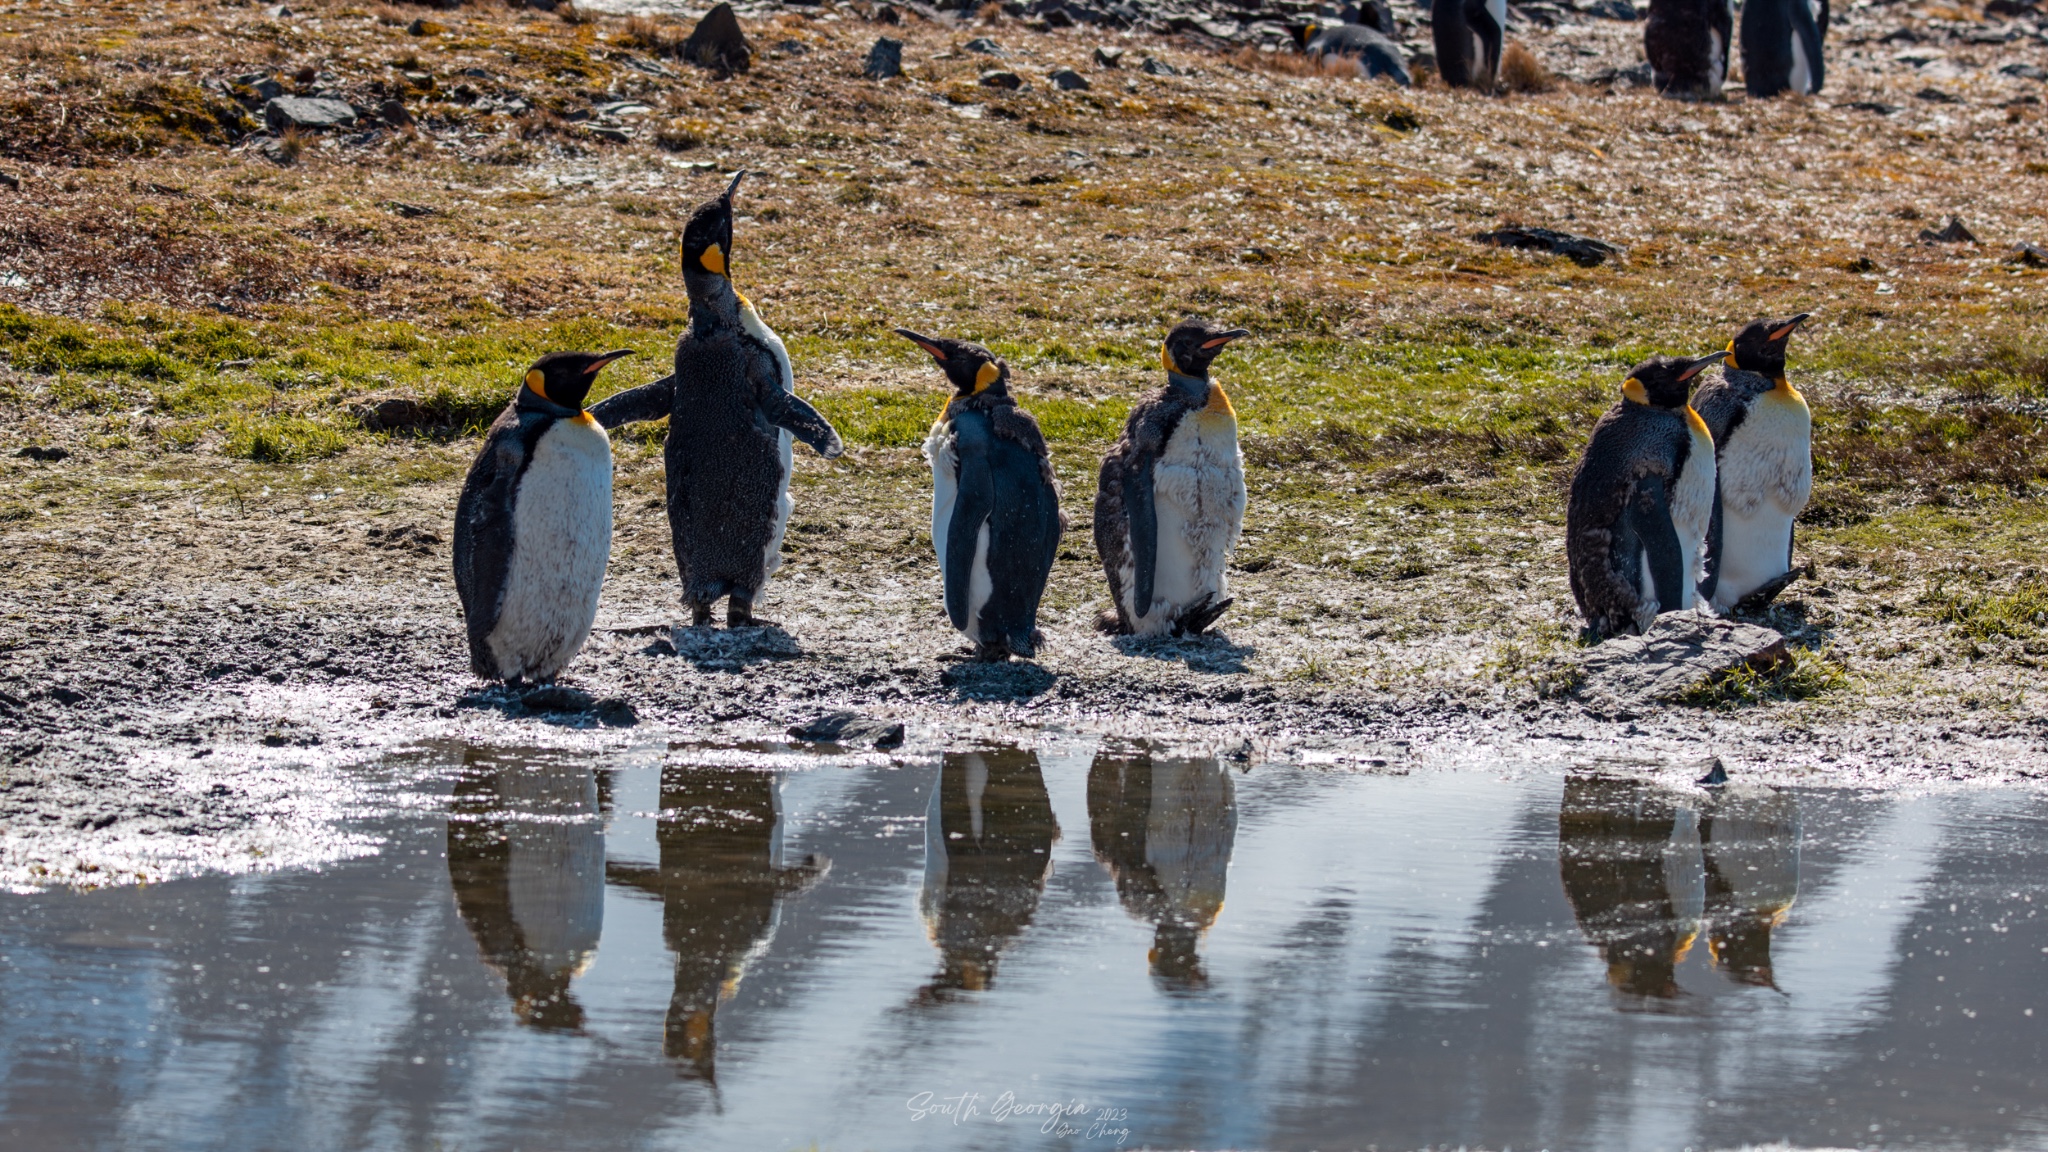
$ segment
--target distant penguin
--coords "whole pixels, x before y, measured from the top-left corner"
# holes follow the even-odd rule
[[[1703,384],[1692,401],[1713,438],[1716,450],[1718,486],[1705,556],[1705,574],[1699,593],[1723,613],[1745,600],[1760,608],[1791,582],[1794,521],[1809,500],[1812,485],[1811,416],[1804,398],[1785,376],[1787,339],[1811,314],[1787,318],[1756,320],[1745,326],[1730,343],[1720,379]]]
[[[552,680],[581,650],[593,622],[609,556],[612,519],[612,460],[607,435],[581,406],[602,367],[630,351],[603,354],[551,353],[532,364],[513,402],[497,418],[468,474],[458,501],[453,545],[455,582],[464,611],[473,669],[478,676],[515,682]]]
[[[1656,356],[1632,368],[1623,388],[1623,399],[1599,420],[1572,479],[1567,516],[1567,554],[1571,587],[1578,606],[1596,638],[1648,630],[1657,613],[1692,608],[1700,569],[1700,553],[1709,525],[1715,485],[1714,446],[1704,421],[1686,402],[1693,378],[1728,353],[1718,352],[1693,360]]]
[[[739,173],[723,194],[700,205],[689,219],[683,238],[683,275],[690,302],[691,327],[677,345],[673,376],[609,398],[592,411],[605,428],[672,415],[665,450],[668,513],[684,601],[694,627],[710,623],[714,603],[729,596],[728,627],[756,625],[752,610],[781,561],[780,550],[792,504],[788,494],[794,436],[830,460],[843,452],[842,441],[828,422],[793,392],[793,371],[784,345],[730,280],[733,194],[745,172]]]
[[[1717,99],[1721,94],[1728,72],[1733,32],[1732,0],[1651,0],[1644,32],[1645,51],[1657,92],[1673,98],[1692,100]]]
[[[1818,0],[1818,14],[1813,7],[1814,0],[1745,0],[1741,15],[1740,36],[1746,92],[1755,97],[1772,97],[1781,93],[1812,94],[1821,91],[1824,79],[1824,40],[1828,22],[1828,0]]]
[[[1507,8],[1505,0],[1431,0],[1432,32],[1439,74],[1448,86],[1473,88],[1487,92],[1495,91],[1504,43]]]
[[[1032,657],[1038,648],[1037,612],[1063,530],[1058,489],[1039,424],[1008,394],[1009,368],[982,345],[896,330],[932,355],[956,391],[923,447],[934,474],[932,538],[942,569],[947,613],[954,626],[976,645],[977,658],[990,661]]]
[[[1301,46],[1304,54],[1313,58],[1332,56],[1346,58],[1355,62],[1361,77],[1369,79],[1385,76],[1404,88],[1411,86],[1412,80],[1405,55],[1397,45],[1385,35],[1371,27],[1355,23],[1328,25],[1310,23],[1303,29]]]
[[[1099,622],[1106,630],[1135,635],[1200,635],[1230,606],[1225,566],[1241,532],[1246,496],[1235,413],[1223,388],[1207,379],[1210,363],[1225,345],[1250,333],[1189,318],[1168,333],[1160,354],[1168,376],[1166,386],[1134,407],[1122,435],[1102,462],[1093,529],[1115,605]]]

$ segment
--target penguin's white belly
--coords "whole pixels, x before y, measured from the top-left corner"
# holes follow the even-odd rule
[[[1712,438],[1694,415],[1691,448],[1671,493],[1669,510],[1681,551],[1680,603],[1662,606],[1665,611],[1691,609],[1696,601],[1696,585],[1703,574],[1702,551],[1710,525],[1715,489],[1716,465]]]
[[[1720,94],[1727,72],[1727,51],[1722,35],[1718,29],[1709,29],[1708,91],[1712,94]]]
[[[779,472],[771,533],[763,551],[761,582],[754,591],[756,600],[765,592],[769,578],[781,565],[781,548],[793,507],[789,486],[793,468],[793,434],[786,430],[777,429]],[[785,392],[794,394],[793,369],[783,342],[760,318],[750,302],[741,297],[740,322],[748,333],[767,347],[775,358],[782,388]]]
[[[945,564],[951,524],[958,495],[958,470],[957,440],[950,422],[942,420],[934,425],[923,447],[924,453],[933,470],[932,540],[941,571],[942,583],[948,578]],[[988,565],[990,525],[985,521],[979,526],[967,593],[967,625],[962,631],[972,642],[981,643],[979,615],[992,594],[993,584]]]
[[[612,523],[612,462],[607,435],[586,416],[558,421],[538,440],[515,495],[512,551],[498,620],[487,641],[502,673],[508,678],[551,679],[563,669],[583,646],[595,617],[609,554]]]
[[[1801,94],[1810,94],[1812,90],[1812,78],[1805,46],[1795,26],[1790,33],[1790,47],[1791,70],[1788,83],[1791,91]],[[1802,4],[1805,0],[1794,0]]]
[[[970,568],[967,602],[966,626],[961,631],[978,645],[983,639],[979,625],[981,612],[992,595],[993,585],[989,564],[991,525],[985,518],[977,530],[976,545]]]
[[[1154,468],[1153,487],[1157,532],[1152,605],[1131,607],[1136,633],[1153,636],[1168,631],[1183,612],[1209,598],[1220,599],[1229,594],[1225,566],[1241,532],[1246,496],[1235,418],[1228,413],[1205,408],[1184,418],[1170,436]]]
[[[1789,569],[1792,525],[1809,500],[1812,482],[1810,413],[1803,401],[1780,397],[1774,392],[1762,395],[1731,435],[1721,454],[1722,543],[1714,606],[1724,610]]]

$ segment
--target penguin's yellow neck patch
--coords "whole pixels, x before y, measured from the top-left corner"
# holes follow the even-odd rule
[[[1211,383],[1208,397],[1204,412],[1234,417],[1234,409],[1226,392],[1220,384]]]
[[[1685,418],[1689,428],[1695,436],[1705,437],[1711,440],[1711,433],[1701,417],[1691,405],[1687,404],[1684,409]]]
[[[978,394],[989,388],[999,379],[1001,374],[1000,370],[994,362],[985,362],[977,371],[974,386],[974,393]]]
[[[1787,377],[1781,374],[1775,378],[1775,387],[1773,391],[1778,393],[1783,399],[1803,402],[1803,396],[1789,381]]]
[[[725,254],[721,246],[714,244],[705,250],[699,257],[699,263],[707,271],[720,275],[727,275],[727,267]]]
[[[1649,403],[1646,390],[1640,380],[1634,377],[1630,377],[1625,382],[1622,389],[1623,396],[1627,400],[1634,403],[1647,405]]]
[[[1735,353],[1735,343],[1732,339],[1727,346],[1727,356],[1723,362],[1726,368],[1740,370]]]
[[[531,369],[526,375],[524,380],[525,386],[543,399],[552,402],[545,390],[545,376],[539,369]]]
[[[594,417],[588,411],[584,411],[571,418],[571,422],[582,424],[594,428],[598,426]]]

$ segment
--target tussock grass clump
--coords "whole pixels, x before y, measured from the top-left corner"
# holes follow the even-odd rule
[[[1503,53],[1497,70],[1501,88],[1507,91],[1526,94],[1547,92],[1556,86],[1551,74],[1527,47],[1519,42],[1509,43]]]
[[[2007,639],[2028,639],[2038,636],[2048,624],[2048,580],[2029,578],[2007,592],[1957,592],[1940,583],[1922,599],[1922,604],[1933,618],[1947,624],[1958,634],[1972,640]]]

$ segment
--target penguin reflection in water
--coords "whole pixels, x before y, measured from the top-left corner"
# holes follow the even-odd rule
[[[1227,343],[1250,334],[1244,329],[1225,329],[1191,317],[1167,335],[1160,354],[1168,376],[1166,386],[1138,404],[1102,464],[1094,518],[1095,539],[1114,602],[1097,622],[1102,629],[1120,634],[1194,636],[1205,632],[1230,605],[1225,567],[1241,533],[1247,496],[1235,412],[1223,388],[1209,379],[1209,365]]]
[[[727,622],[730,627],[764,624],[752,612],[781,561],[780,549],[792,505],[789,495],[793,439],[801,439],[829,460],[843,453],[842,441],[829,423],[794,393],[793,371],[785,346],[731,282],[733,195],[745,173],[741,171],[722,195],[699,206],[686,225],[683,240],[683,278],[690,302],[690,329],[677,344],[673,376],[611,397],[592,411],[605,428],[671,416],[664,453],[668,513],[684,601],[694,627],[709,624],[715,602],[728,597]]]
[[[1794,797],[1762,786],[1730,785],[1702,798],[1645,781],[1582,773],[1568,777],[1558,822],[1561,881],[1583,934],[1601,952],[1610,985],[1630,1008],[1680,997],[1676,971],[1704,930],[1710,962],[1734,983],[1772,987],[1771,936],[1797,897],[1801,827]]]
[[[1200,939],[1221,913],[1237,821],[1233,779],[1218,759],[1161,756],[1144,749],[1119,753],[1106,751],[1097,755],[1088,775],[1087,798],[1093,854],[1110,872],[1125,910],[1155,927],[1148,959],[1153,978],[1165,991],[1197,991],[1209,984],[1199,951]]]
[[[473,749],[454,792],[447,832],[447,861],[457,908],[487,964],[504,978],[516,1017],[523,1024],[549,1031],[576,1031],[583,1025],[584,1011],[570,994],[570,984],[595,957],[603,922],[605,850],[599,783],[591,767],[547,760],[488,763]]]
[[[691,1076],[716,1081],[716,1013],[735,994],[751,960],[763,951],[777,924],[780,900],[807,889],[827,872],[830,862],[813,855],[786,867],[782,852],[782,815],[777,780],[772,774],[741,769],[672,765],[663,768],[660,786],[661,817],[656,826],[659,866],[613,861],[605,869],[611,882],[643,891],[662,902],[664,942],[675,957],[672,994],[664,1026],[664,1053]]]
[[[593,623],[609,557],[612,521],[612,461],[608,437],[582,406],[602,367],[629,351],[600,354],[569,352],[544,355],[530,367],[515,397],[493,423],[467,475],[457,505],[453,542],[454,576],[465,619],[473,671],[488,679],[550,681],[580,652]]]
[[[940,951],[940,969],[920,995],[921,1000],[943,1000],[957,991],[979,992],[992,986],[1001,952],[1031,924],[1051,869],[1051,851],[1060,834],[1035,751],[1005,748],[945,754],[927,813],[924,880],[920,904],[929,935]]]
[[[1692,382],[1701,370],[1728,355],[1719,352],[1692,361],[1656,356],[1631,369],[1620,402],[1599,420],[1572,479],[1567,516],[1567,558],[1573,595],[1595,638],[1648,630],[1658,612],[1692,609],[1700,573],[1700,554],[1709,525],[1715,489],[1714,445],[1705,424],[1687,402]]]
[[[1064,526],[1057,487],[1041,429],[1008,392],[1009,368],[982,345],[896,330],[932,355],[956,391],[923,447],[933,472],[932,540],[942,568],[945,606],[952,625],[974,643],[976,658],[987,661],[1034,657],[1041,640],[1035,620]]]
[[[1786,376],[1786,348],[1790,337],[1810,314],[1757,321],[1747,324],[1730,343],[1720,379],[1703,384],[1692,401],[1713,438],[1717,462],[1717,490],[1705,553],[1705,574],[1699,593],[1718,610],[1763,608],[1792,581],[1793,523],[1810,498],[1812,477],[1810,409]]]

